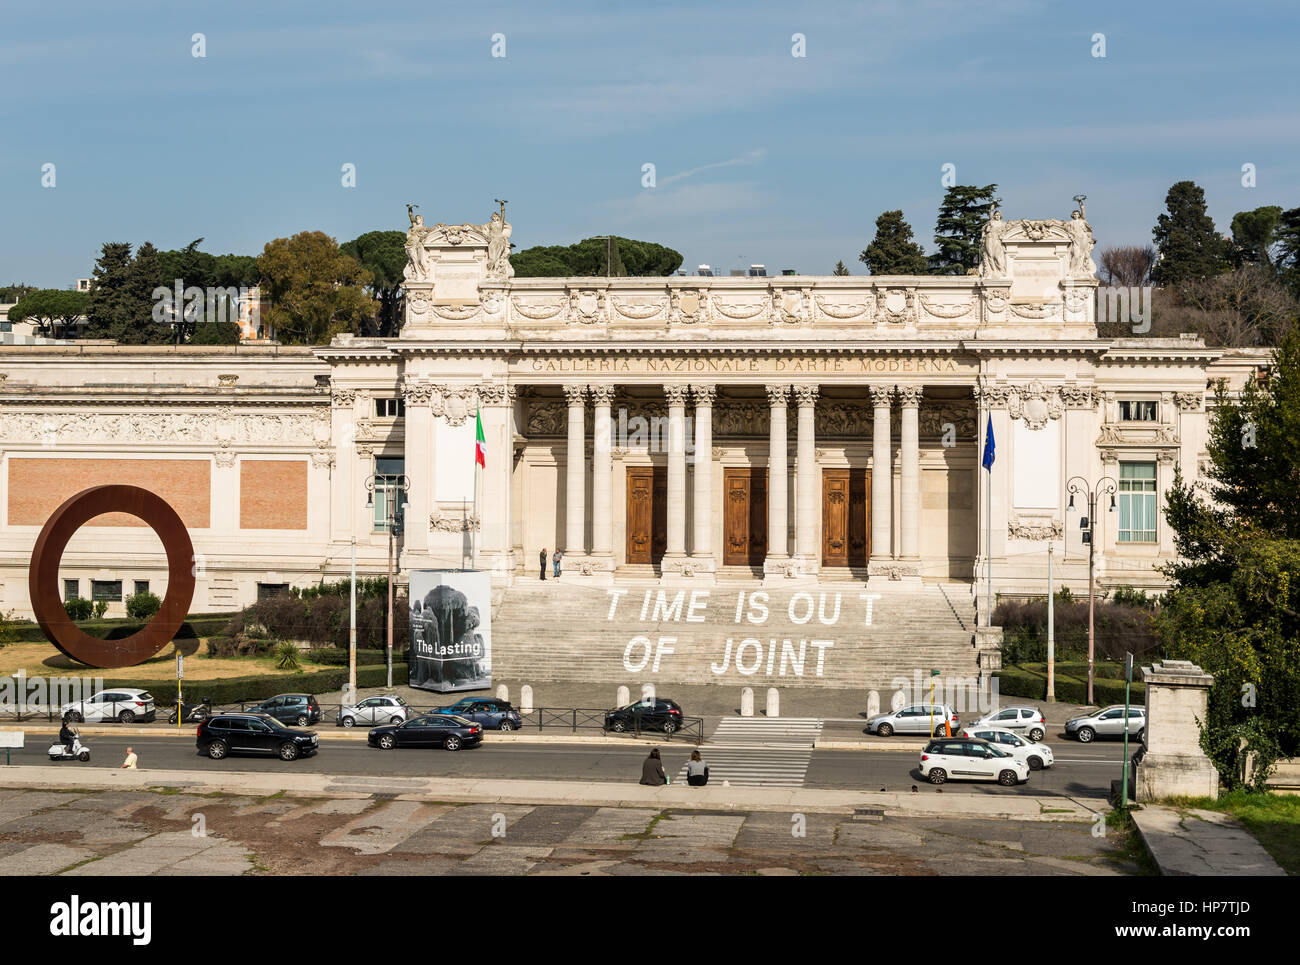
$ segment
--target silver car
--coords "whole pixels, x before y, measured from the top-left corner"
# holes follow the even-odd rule
[[[1023,706],[1004,707],[981,717],[971,726],[985,726],[1010,730],[1027,736],[1030,741],[1037,743],[1045,737],[1047,727],[1044,716],[1038,708]]]
[[[414,714],[402,697],[395,695],[383,695],[364,699],[352,706],[341,706],[336,722],[339,726],[352,727],[358,724],[370,725],[383,724],[401,724]]]
[[[984,741],[1026,763],[1032,772],[1054,766],[1054,754],[1048,745],[1030,741],[1027,737],[1004,728],[976,724],[963,729],[962,736]]]
[[[957,734],[960,723],[958,716],[952,709],[944,705],[931,705],[927,703],[908,705],[896,711],[877,715],[867,720],[866,730],[884,738],[895,733],[945,736],[944,723],[948,722],[953,734]]]
[[[1145,706],[1129,706],[1127,722],[1124,717],[1125,709],[1123,705],[1114,705],[1090,714],[1085,714],[1069,719],[1065,725],[1065,734],[1084,743],[1089,743],[1097,737],[1121,737],[1125,732],[1127,723],[1127,731],[1139,742],[1143,741],[1146,723]]]

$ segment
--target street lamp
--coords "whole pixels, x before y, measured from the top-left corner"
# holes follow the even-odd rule
[[[396,529],[402,518],[402,511],[406,504],[404,498],[410,487],[409,478],[403,474],[393,475],[375,474],[366,478],[367,498],[367,508],[373,508],[375,491],[379,491],[383,500],[384,526],[388,536],[388,582],[387,655],[387,689],[393,688],[392,670],[394,607],[394,560]]]
[[[1067,491],[1070,495],[1067,510],[1074,511],[1074,494],[1082,494],[1086,498],[1088,515],[1080,520],[1081,535],[1089,547],[1088,565],[1089,579],[1088,671],[1087,703],[1091,706],[1094,702],[1094,602],[1095,514],[1097,497],[1110,494],[1109,512],[1115,512],[1115,497],[1118,487],[1113,478],[1104,476],[1091,486],[1082,476],[1076,476],[1067,481]]]

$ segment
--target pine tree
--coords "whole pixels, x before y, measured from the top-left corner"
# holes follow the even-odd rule
[[[101,339],[114,338],[125,327],[128,312],[125,301],[131,262],[131,245],[127,243],[104,243],[94,268],[87,312],[87,337]]]
[[[1300,298],[1300,206],[1283,212],[1279,220],[1275,235],[1277,254],[1276,262],[1281,281],[1295,297]]]
[[[876,220],[876,234],[874,239],[860,255],[859,260],[866,265],[869,273],[875,275],[911,275],[927,273],[928,262],[920,246],[914,241],[912,228],[904,219],[902,210],[890,210],[882,213]]]
[[[940,207],[935,230],[935,242],[938,249],[929,259],[933,274],[964,274],[969,270],[978,268],[980,259],[980,231],[988,216],[990,206],[995,199],[997,184],[982,186],[958,185],[948,188]]]
[[[850,274],[850,272],[844,264],[842,260],[836,262],[836,265],[833,270],[832,275],[837,276],[846,276]]]
[[[1228,245],[1218,233],[1208,213],[1203,189],[1191,181],[1179,181],[1171,187],[1166,198],[1167,213],[1159,216],[1152,234],[1159,258],[1152,274],[1153,282],[1163,286],[1175,285],[1188,280],[1208,278],[1227,268]]]

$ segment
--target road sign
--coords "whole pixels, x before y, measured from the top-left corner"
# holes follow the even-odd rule
[[[184,674],[183,661],[183,654],[178,651],[177,656],[176,675],[178,680],[183,679]]]

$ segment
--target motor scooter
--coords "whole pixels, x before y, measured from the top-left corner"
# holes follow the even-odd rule
[[[79,735],[73,739],[70,754],[66,745],[57,741],[48,748],[48,756],[51,761],[63,761],[75,759],[87,763],[90,759],[90,749],[80,741]]]
[[[200,723],[212,714],[212,701],[210,697],[205,697],[199,704],[189,704],[181,703],[185,723]],[[174,708],[168,719],[169,723],[177,724],[177,712]]]

